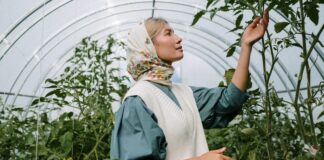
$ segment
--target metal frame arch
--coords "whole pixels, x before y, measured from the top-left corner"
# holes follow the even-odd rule
[[[103,8],[93,12],[91,12],[87,15],[83,15],[85,16],[79,18],[72,22],[68,25],[59,30],[55,36],[57,35],[64,30],[69,27],[73,25],[73,24],[78,22],[90,16],[94,15],[99,12],[105,11],[107,9],[112,7],[111,5],[110,7],[106,8],[108,7],[103,7]],[[108,16],[107,17],[112,16],[124,13],[125,12],[120,12],[118,13],[114,13]],[[13,85],[10,90],[9,92],[11,92],[17,80],[18,79],[16,79],[13,84]],[[103,17],[95,20],[93,20],[93,22],[106,18],[106,17]],[[132,12],[140,11],[144,10],[142,9],[140,10],[132,10]],[[27,63],[29,63],[32,59],[33,56],[32,56],[28,62]],[[23,71],[22,70],[18,76],[19,78],[20,76]],[[43,46],[49,42],[50,41],[48,41],[43,44]],[[120,4],[122,5],[116,5],[118,6],[122,6],[126,4]],[[37,51],[32,55],[38,54],[37,53],[38,51]],[[41,47],[37,50],[39,50],[43,47]],[[54,36],[53,35],[51,39],[50,37],[51,40]],[[27,64],[24,67],[25,69]],[[150,10],[152,9],[148,9],[146,10]],[[20,36],[18,39],[21,38]],[[92,23],[87,23],[90,24]],[[6,100],[5,103],[7,100],[6,98]],[[143,3],[145,3],[144,1]]]
[[[104,8],[104,9],[108,8],[112,8],[118,6],[122,6],[126,4],[119,4],[115,6],[105,7]],[[179,11],[176,10],[175,12],[183,13],[188,14],[187,12],[183,12]],[[206,21],[209,21],[213,23],[216,23],[213,21],[211,21],[204,17],[203,18],[208,20]],[[222,17],[219,17],[225,20],[227,20],[227,21],[232,23],[232,22]],[[173,4],[177,4],[184,5],[183,3],[171,3]],[[161,3],[170,3],[168,2],[158,2]],[[185,4],[186,5],[190,7],[192,7],[191,5]],[[95,14],[97,12],[100,12],[100,10],[96,11],[95,10]],[[140,2],[143,3],[149,2],[151,1],[147,1],[145,2]],[[132,2],[135,3],[141,3],[139,2]],[[163,9],[159,9],[157,10],[161,10]],[[191,14],[189,13],[189,15],[193,15]],[[227,29],[230,29],[228,28],[224,27]],[[197,6],[194,7],[197,8]],[[173,11],[175,10],[170,10]],[[88,15],[89,16],[92,14]],[[128,5],[127,3],[126,5]],[[150,8],[149,10],[151,10]]]
[[[18,76],[13,83],[13,84],[10,89],[9,92],[12,92],[12,90],[19,78],[27,66],[32,61],[34,57],[39,51],[40,50],[54,38],[60,34],[63,31],[67,28],[84,19],[85,18],[86,18],[93,15],[99,11],[100,12],[105,10],[105,8],[104,8],[91,13],[92,14],[86,15],[77,20],[70,23],[56,32],[56,33],[44,43],[43,42],[42,46],[37,49],[34,52],[23,68],[18,75]],[[93,20],[86,24],[92,24],[92,22],[95,22],[107,18],[105,17],[101,17],[101,18]],[[74,33],[79,30],[76,30],[69,34],[68,33],[69,37],[72,33]],[[84,25],[81,27],[77,29],[80,29],[87,26],[88,25]],[[7,102],[8,96],[7,97],[5,100],[5,104]],[[116,14],[111,14],[113,15],[106,16],[109,17],[114,15]],[[141,10],[134,10],[137,11],[143,11]],[[22,88],[18,89],[21,90],[21,89]],[[43,59],[42,57],[41,59]]]
[[[279,75],[279,74],[278,73],[278,75]]]
[[[212,66],[212,67],[215,71],[221,75],[221,73],[217,68],[213,66],[212,65],[212,64],[207,61],[206,61],[209,57],[210,58],[214,59],[214,61],[216,60],[210,56],[211,55],[205,54],[208,58],[205,59],[204,57],[204,61],[205,61],[211,66]],[[63,53],[61,57],[60,59],[61,59],[69,54],[66,54],[67,53],[71,51],[71,50],[75,48],[75,45],[72,46],[74,47],[71,47],[67,52],[66,51],[64,55]],[[106,30],[106,28],[105,28],[101,30],[100,30],[90,36],[93,36],[98,33]],[[42,77],[45,77],[41,79],[43,79],[41,82],[44,82],[44,79],[49,73],[50,72],[52,71],[50,70]],[[112,28],[116,26],[114,26],[109,26],[109,28]],[[38,90],[41,84],[39,84],[38,87],[35,88],[38,88]],[[190,47],[195,49],[197,50],[199,50],[193,47],[189,46]],[[33,95],[36,95],[36,91],[37,92],[36,90]],[[221,66],[225,69],[227,67]],[[36,68],[35,66],[32,71]],[[57,45],[53,47],[53,48],[57,46],[58,44]],[[30,76],[26,77],[26,80],[28,77]],[[75,43],[77,44],[80,42]],[[14,102],[12,103],[15,103],[15,99]],[[125,30],[128,31],[128,29]],[[193,42],[192,42],[193,44],[195,43]],[[194,54],[193,54],[193,55],[197,56]],[[103,36],[104,37],[107,35]],[[63,65],[65,64],[64,62]],[[63,66],[59,67],[60,68]],[[137,23],[136,21],[135,23]],[[48,53],[50,53],[49,51]]]
[[[73,0],[70,0],[65,3],[58,5],[57,7],[50,11],[42,17],[41,17],[34,22],[31,26],[27,27],[27,29],[26,29],[17,37],[10,43],[9,47],[5,49],[5,50],[1,56],[0,59],[0,63],[1,61],[7,53],[18,40],[34,26],[39,22],[45,17],[64,6],[68,3],[72,1]],[[8,35],[4,37],[1,41],[2,41],[7,38],[10,34],[8,34]],[[19,26],[14,26],[14,28],[10,33],[14,31],[13,30]],[[19,22],[18,25],[20,24],[26,19],[23,19],[23,21]],[[36,11],[41,8],[37,8],[39,9],[35,10]],[[28,17],[27,18],[30,16],[28,15],[27,15]]]
[[[79,29],[84,27],[88,25],[86,24],[77,29],[73,32],[72,32],[65,37],[64,38],[64,39],[69,36],[70,36],[75,32],[79,30]],[[27,77],[26,76],[23,83],[20,87],[18,93],[19,93],[24,85],[24,82],[28,79],[30,74],[28,74]],[[34,70],[40,62],[41,61],[39,61],[33,68],[31,71],[32,73]],[[41,60],[46,56],[48,56],[46,55],[50,53],[49,52],[42,56],[41,58],[40,60]],[[215,54],[217,57],[221,59],[225,62],[226,62],[226,61],[216,54]],[[215,42],[214,42],[216,45],[224,49],[224,48],[220,46],[222,45],[219,45]],[[51,50],[58,45],[58,44],[56,45],[51,49],[49,51]],[[108,27],[108,28],[112,28],[115,26],[110,26],[112,27]],[[54,35],[51,39],[55,37],[57,35]],[[13,104],[15,102],[16,98],[16,96],[14,100]],[[35,54],[37,53],[39,49],[35,52]],[[16,82],[17,80],[20,76],[20,74],[18,78],[17,76]],[[48,42],[44,43],[44,45],[48,44],[46,43]],[[97,20],[93,20],[95,21],[99,20],[98,18]],[[201,37],[205,39],[207,38],[203,37]],[[228,65],[228,62],[227,65],[229,66],[231,65]],[[173,22],[176,23],[178,22]],[[90,24],[92,23],[87,23]],[[200,31],[202,30],[197,30]],[[207,48],[209,47],[204,47]],[[179,22],[178,24],[180,24]],[[194,29],[196,29],[195,27]],[[60,31],[59,32],[60,34]]]
[[[166,3],[185,5],[191,7],[192,7],[190,4],[186,3],[180,3],[170,2],[162,1],[157,3]],[[313,60],[312,58],[311,58],[316,67],[318,71],[318,73],[320,73],[323,79],[322,72],[317,65]],[[195,6],[195,8],[203,9],[202,8],[202,7]],[[42,7],[44,5],[40,5],[36,10]],[[140,3],[142,2],[131,2],[134,3],[138,4],[136,3]],[[155,8],[153,6],[152,11],[153,12]],[[143,3],[149,2],[151,1],[145,1]],[[124,4],[118,4],[121,5],[126,5]],[[154,3],[156,1],[153,1],[153,5]],[[46,2],[46,3],[47,4],[49,1]],[[280,12],[276,12],[279,13],[280,15]],[[126,4],[127,5],[130,3]],[[285,18],[284,15],[283,17]],[[117,4],[116,6],[118,6]],[[114,5],[113,7],[115,7]],[[112,8],[111,6],[110,8]],[[51,13],[50,11],[49,13]],[[29,16],[28,14],[27,16]],[[321,54],[320,55],[321,57]]]
[[[206,62],[220,75],[222,76],[220,77],[223,77],[221,72],[220,71],[219,72],[217,68],[213,67],[213,65],[207,61],[206,60],[208,59],[202,59]],[[231,67],[232,66],[228,64],[226,60],[221,57],[217,54],[210,54],[215,56],[215,55],[220,59],[226,64]],[[218,62],[218,61],[208,54],[203,54],[205,55],[209,58],[213,59],[213,61],[217,62],[218,64],[222,64]],[[101,30],[100,30],[95,33],[90,36],[92,36],[98,33],[106,30],[106,28],[105,28]],[[209,47],[204,47],[203,45],[203,48],[204,48],[210,52],[211,53],[215,53],[208,48]],[[193,44],[197,44],[193,41],[189,40],[187,41],[192,43]],[[193,47],[190,45],[188,46],[196,50],[198,50],[197,48]],[[226,69],[226,67],[222,65],[221,66],[225,71]],[[182,32],[186,32],[185,31],[181,29],[177,29],[177,30],[181,30]],[[106,27],[108,28],[112,28],[115,26],[108,26],[110,27]],[[222,48],[224,48],[220,45],[216,44],[217,45]],[[48,74],[47,74],[43,77],[47,77]],[[198,46],[202,46],[202,45],[199,44]],[[202,35],[194,34],[200,36]],[[70,52],[71,48],[70,49],[68,52]],[[64,54],[62,55],[66,55],[68,54]],[[195,55],[195,56],[197,55],[193,54],[191,55]],[[39,89],[39,85],[37,88]],[[257,82],[256,80],[253,81]],[[253,77],[252,77],[253,79],[255,78]],[[43,79],[42,83],[44,81]],[[34,94],[36,94],[35,91]],[[206,37],[201,37],[204,38]],[[171,20],[170,22],[172,22]],[[134,23],[136,23],[135,21]],[[174,23],[176,23],[175,21]],[[259,84],[258,86],[260,86]]]
[[[220,75],[222,75],[222,74],[215,66],[208,61],[209,57],[210,59],[211,57],[207,55],[209,54],[202,54],[205,56],[201,57],[199,57],[195,54],[189,53],[188,54],[194,55],[194,56],[199,58],[203,60],[205,62],[212,68]],[[65,52],[65,54],[61,54],[64,56],[62,57],[64,57],[68,55],[69,54],[66,54],[67,53],[71,52],[75,47],[75,45],[72,46],[74,47],[71,47]],[[57,72],[55,72],[54,76],[58,74],[59,71],[61,71],[63,66],[65,66],[66,62],[64,62],[57,70]],[[46,78],[53,68],[52,69],[48,71],[46,75],[43,76],[43,80],[40,82],[44,82],[45,77]],[[40,88],[40,84],[41,85],[40,83],[36,88],[36,90],[33,95],[36,95],[36,92],[39,92]],[[187,46],[193,50],[197,50],[197,51],[200,49],[196,49],[198,48],[191,46]],[[100,38],[96,40],[99,40],[104,38],[108,35],[105,35]],[[44,93],[45,89],[42,90],[40,95],[42,95]],[[222,65],[220,66],[224,69],[226,69],[226,67]],[[31,101],[28,103],[31,104]],[[91,36],[95,35],[93,33],[93,35],[91,35]],[[207,56],[207,58],[204,57]],[[94,33],[97,34],[98,32],[96,33]],[[80,42],[76,43],[77,44]],[[102,31],[98,31],[100,32]],[[224,76],[220,76],[222,77]]]
[[[14,27],[8,29],[8,31],[3,34],[5,36],[1,37],[0,38],[0,45],[3,41],[3,40],[7,38],[19,25],[33,14],[40,9],[45,5],[52,1],[53,0],[48,0],[43,4],[39,5],[33,9],[31,10],[33,11],[31,11],[24,16],[20,17],[12,26]],[[73,0],[68,0],[71,1]]]

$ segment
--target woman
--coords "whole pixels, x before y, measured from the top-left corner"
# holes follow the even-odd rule
[[[127,56],[128,62],[128,71],[137,82],[127,93],[121,106],[116,114],[116,120],[114,129],[112,134],[111,151],[111,159],[203,159],[226,160],[231,158],[223,155],[225,148],[213,151],[209,151],[206,141],[203,128],[210,128],[225,127],[239,112],[243,103],[248,99],[248,95],[244,91],[246,90],[248,78],[248,69],[252,45],[262,37],[266,31],[269,19],[268,12],[266,9],[262,18],[256,18],[246,29],[242,37],[241,52],[237,67],[232,79],[231,84],[226,88],[214,88],[210,89],[199,87],[189,87],[184,85],[171,83],[170,79],[173,73],[172,63],[183,58],[183,52],[181,44],[182,39],[175,34],[173,30],[165,20],[160,18],[150,18],[141,23],[136,26],[129,32],[127,44],[128,50]]]

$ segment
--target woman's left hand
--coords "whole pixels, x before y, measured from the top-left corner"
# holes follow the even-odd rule
[[[262,18],[258,17],[254,19],[254,21],[250,24],[248,26],[245,30],[242,37],[242,45],[247,45],[251,46],[256,42],[263,37],[264,34],[267,29],[268,24],[269,20],[269,11],[266,9],[263,14],[263,16]]]

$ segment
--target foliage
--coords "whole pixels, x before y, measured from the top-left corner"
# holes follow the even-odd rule
[[[111,37],[108,37],[104,45],[99,45],[98,41],[94,41],[89,38],[84,38],[75,50],[74,55],[68,61],[69,64],[61,75],[54,79],[47,79],[46,81],[48,92],[46,96],[37,98],[32,102],[32,106],[25,110],[21,108],[14,108],[3,105],[2,106],[6,116],[1,117],[0,136],[0,145],[2,146],[0,150],[0,159],[31,159],[36,157],[40,159],[105,159],[109,158],[110,144],[110,136],[113,124],[112,103],[117,102],[124,95],[128,88],[128,78],[120,73],[120,70],[117,64],[125,60],[123,57],[116,55],[117,50],[124,47],[123,43],[117,41]],[[59,117],[52,120],[48,117],[53,116],[53,111],[62,112]],[[24,113],[28,113],[28,117],[24,117]]]
[[[266,39],[262,39],[262,50],[259,51],[263,57],[264,93],[257,89],[251,89],[251,82],[249,93],[251,97],[244,106],[238,122],[226,128],[209,130],[206,133],[210,150],[226,146],[228,149],[226,153],[236,159],[319,159],[324,157],[324,121],[314,122],[324,116],[324,111],[317,117],[313,117],[314,106],[322,107],[324,103],[324,82],[320,83],[317,88],[310,87],[311,75],[311,69],[308,61],[316,44],[323,45],[319,40],[324,25],[319,22],[319,4],[324,2],[320,0],[310,0],[306,1],[298,0],[225,0],[223,5],[219,0],[207,0],[206,9],[200,11],[195,15],[192,25],[196,24],[202,16],[208,15],[212,20],[218,12],[232,12],[236,18],[232,32],[237,33],[238,37],[234,43],[228,47],[226,56],[230,57],[239,46],[242,33],[244,29],[243,24],[247,12],[251,12],[253,17],[261,15],[265,6],[271,10],[275,10],[283,15],[284,21],[274,23],[274,33],[266,32]],[[108,159],[110,148],[110,135],[113,123],[112,104],[120,99],[126,93],[128,78],[120,73],[119,67],[115,64],[125,59],[114,54],[124,45],[109,36],[104,46],[100,46],[98,41],[93,41],[89,38],[85,38],[75,50],[74,56],[68,60],[69,65],[65,69],[63,74],[56,78],[46,80],[48,92],[44,97],[40,97],[34,100],[29,108],[23,108],[15,106],[8,106],[1,103],[0,126],[0,159],[67,159]],[[300,67],[300,71],[297,75],[297,82],[294,101],[290,102],[285,100],[279,96],[271,81],[271,75],[282,51],[290,47],[296,47],[300,49],[300,56],[303,61]],[[300,99],[300,85],[306,70],[307,80],[307,99]],[[316,25],[322,25],[317,33],[308,33],[305,27],[306,19]],[[225,74],[226,82],[221,82],[219,86],[225,86],[229,84],[234,71],[230,68]],[[270,61],[270,67],[266,67],[265,62],[266,56]],[[285,36],[278,38],[272,38],[278,33]],[[62,112],[56,117],[52,118],[53,113]],[[267,50],[271,54],[265,54]]]
[[[234,121],[239,121],[236,123],[231,125],[226,128],[205,130],[210,149],[217,149],[226,146],[227,150],[226,154],[238,160],[243,160],[247,159],[251,160],[268,159],[267,154],[266,142],[267,140],[267,120],[265,111],[262,102],[264,98],[259,89],[249,91],[250,98],[244,105],[242,112]],[[314,156],[310,153],[304,152],[304,144],[301,139],[296,128],[296,121],[291,117],[294,111],[284,100],[277,95],[275,89],[270,92],[272,102],[274,103],[273,107],[272,128],[271,135],[272,133],[272,143],[274,148],[275,159],[310,159]],[[324,122],[318,122],[316,128],[320,131],[317,135],[320,146],[324,145],[324,130],[323,126]],[[321,159],[324,155],[323,148],[317,153],[317,159]],[[310,129],[310,124],[305,122],[305,128]],[[324,91],[322,87],[322,92]]]
[[[320,0],[260,0],[256,1],[252,0],[225,0],[223,4],[218,0],[207,0],[206,9],[199,11],[194,17],[192,25],[196,24],[200,18],[206,15],[213,19],[216,14],[220,12],[224,12],[233,13],[233,17],[236,17],[234,28],[229,31],[235,33],[239,36],[234,43],[227,48],[227,57],[232,56],[236,47],[239,47],[241,36],[244,30],[242,22],[247,12],[251,12],[253,16],[245,19],[252,19],[256,16],[260,16],[265,8],[276,11],[283,16],[284,21],[274,23],[274,29],[275,33],[266,32],[266,38],[262,38],[262,50],[258,50],[262,56],[265,91],[262,93],[258,90],[249,91],[251,96],[250,100],[246,103],[242,113],[240,122],[225,129],[207,131],[207,135],[210,147],[215,149],[226,145],[229,149],[228,154],[237,159],[319,159],[324,157],[323,140],[324,142],[323,121],[319,121],[319,118],[324,115],[323,108],[320,110],[322,112],[316,120],[313,112],[316,107],[323,107],[323,83],[322,81],[315,89],[311,84],[311,68],[309,64],[309,58],[315,46],[319,45],[323,46],[319,39],[324,27],[324,24],[319,23],[319,5],[324,2]],[[300,50],[300,55],[294,55],[301,57],[302,61],[299,72],[296,77],[297,84],[294,98],[292,102],[287,101],[279,96],[271,81],[271,76],[279,58],[279,53],[290,47],[295,47]],[[307,98],[303,99],[300,98],[300,86],[303,79],[307,81]],[[305,27],[306,20],[316,26],[320,25],[317,33],[309,33]],[[270,60],[269,69],[266,63],[266,59]],[[276,36],[281,38],[273,38]],[[302,77],[306,74],[306,78]]]

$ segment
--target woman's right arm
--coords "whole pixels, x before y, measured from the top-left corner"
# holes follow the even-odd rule
[[[242,42],[241,46],[241,50],[238,62],[236,69],[232,78],[232,83],[234,83],[240,90],[245,91],[247,87],[248,81],[249,69],[250,57],[253,44],[257,41],[262,38],[265,33],[266,32],[269,21],[269,13],[268,9],[266,9],[263,14],[262,18],[259,17],[255,18],[253,22],[246,28],[244,32],[241,40]]]
[[[145,104],[140,97],[136,96],[132,96],[127,98],[119,109],[115,116],[115,125],[112,133],[111,144],[111,159],[165,159],[166,151],[166,142],[165,137],[161,129],[157,124],[157,120],[153,112],[148,109]]]

